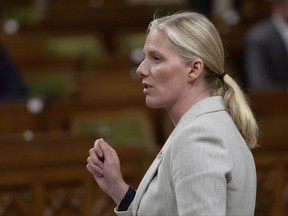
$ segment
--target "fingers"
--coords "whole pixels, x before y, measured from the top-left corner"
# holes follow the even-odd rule
[[[86,167],[89,172],[93,175],[97,176],[98,177],[102,177],[103,175],[103,161],[104,155],[103,151],[99,148],[98,144],[99,142],[103,142],[103,139],[99,139],[95,141],[94,147],[89,150],[89,156],[87,159],[87,165]]]
[[[104,154],[102,150],[99,145],[99,143],[101,143],[105,141],[101,138],[102,139],[97,139],[94,144],[94,146],[95,152],[99,159],[101,159],[102,163],[103,162],[104,156]]]
[[[99,157],[96,153],[94,148],[91,148],[89,151],[89,157],[87,158],[87,162],[88,162],[94,165],[100,167],[98,168],[103,168],[103,163]]]
[[[88,162],[86,166],[87,170],[94,176],[97,177],[103,177],[103,170],[100,168],[96,166],[95,165]]]
[[[115,171],[118,175],[120,168],[119,169],[120,166],[119,159],[115,150],[101,138],[102,139],[97,139],[94,144],[94,147],[89,150],[89,156],[87,159],[87,166],[86,166],[88,171],[95,176],[99,177],[103,177],[104,173],[108,174],[107,173],[107,171],[115,170]]]
[[[111,158],[113,160],[117,155],[115,150],[108,144],[102,139],[98,139],[100,140],[96,143],[95,141],[95,145],[97,145],[97,154],[99,158],[102,162],[106,161],[106,162],[110,161]]]
[[[95,156],[94,149],[90,149],[90,152],[89,150],[90,155],[87,159],[87,163],[86,167],[89,172],[93,175],[98,177],[102,177],[103,175],[103,163],[99,160],[97,156]]]

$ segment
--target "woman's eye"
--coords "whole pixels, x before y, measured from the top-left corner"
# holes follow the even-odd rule
[[[153,56],[153,61],[156,62],[160,62],[161,60],[161,58],[157,56]]]

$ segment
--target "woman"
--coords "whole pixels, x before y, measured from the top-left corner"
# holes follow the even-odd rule
[[[114,212],[118,215],[241,215],[254,215],[256,192],[256,174],[254,161],[249,148],[256,147],[257,137],[257,124],[241,90],[232,78],[224,72],[224,52],[218,32],[208,19],[201,14],[190,12],[184,12],[156,19],[150,23],[146,40],[143,51],[145,57],[137,70],[137,74],[142,77],[146,104],[152,108],[164,108],[168,113],[175,126],[175,128],[143,178],[136,193],[124,181],[121,175],[119,161],[117,154],[103,139],[96,140],[94,147],[89,152],[87,168],[92,174],[101,189],[114,199],[117,205]]]

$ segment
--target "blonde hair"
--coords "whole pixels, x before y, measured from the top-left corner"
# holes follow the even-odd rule
[[[156,28],[164,32],[168,37],[180,50],[185,61],[190,62],[197,58],[201,58],[205,66],[205,78],[210,89],[211,95],[223,97],[225,107],[230,114],[238,129],[245,140],[249,148],[253,148],[257,145],[258,127],[255,119],[244,94],[232,77],[224,73],[224,51],[220,35],[215,27],[205,16],[195,12],[181,12],[159,18],[155,18],[149,25],[148,30],[149,32],[152,28]]]

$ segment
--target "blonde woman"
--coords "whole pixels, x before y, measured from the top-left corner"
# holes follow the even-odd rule
[[[233,79],[224,72],[224,52],[218,32],[210,21],[201,14],[190,12],[182,12],[156,19],[150,23],[146,40],[143,50],[145,58],[138,68],[137,73],[142,79],[143,87],[147,106],[154,108],[162,108],[166,110],[175,126],[175,128],[145,175],[136,191],[124,182],[120,170],[119,160],[116,151],[102,139],[97,139],[94,146],[89,152],[87,169],[91,172],[100,188],[114,199],[116,204],[115,213],[119,215],[153,215],[157,216],[166,215],[253,215],[254,211],[256,195],[256,174],[254,161],[250,149],[256,146],[257,140],[257,124],[241,90]]]

